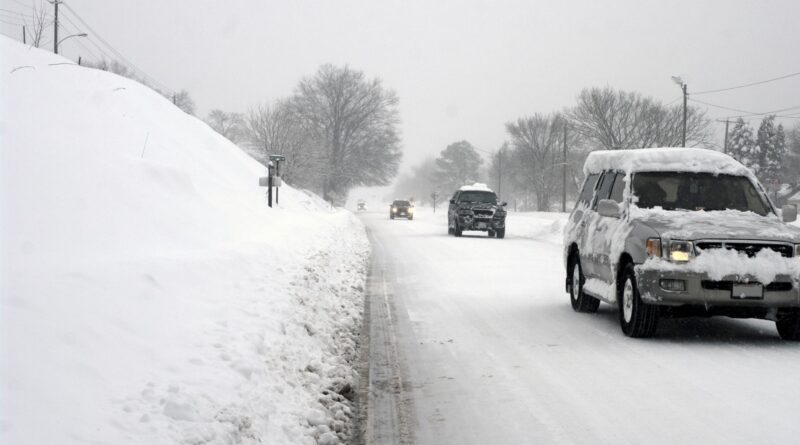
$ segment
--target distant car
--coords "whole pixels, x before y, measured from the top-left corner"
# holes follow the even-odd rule
[[[361,201],[361,200],[357,202],[357,211],[358,211],[362,212],[367,210],[366,204],[365,201]]]
[[[487,232],[489,237],[505,238],[505,223],[506,217],[505,202],[499,202],[495,193],[484,184],[476,183],[470,186],[463,186],[455,193],[450,201],[448,209],[448,233],[460,237],[464,231],[482,231]]]
[[[573,309],[579,312],[595,312],[601,300],[619,307],[620,328],[629,337],[648,337],[654,335],[660,316],[722,316],[775,320],[779,335],[784,339],[800,341],[800,230],[787,224],[797,218],[796,207],[789,206],[776,210],[752,172],[730,156],[711,150],[682,148],[594,151],[586,160],[584,171],[587,177],[565,230],[566,289],[570,296]]]
[[[413,220],[414,214],[414,207],[409,201],[403,200],[395,200],[390,206],[390,211],[389,213],[390,219],[400,218],[406,218],[409,220]]]

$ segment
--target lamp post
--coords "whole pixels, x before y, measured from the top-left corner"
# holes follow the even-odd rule
[[[58,47],[61,43],[62,42],[70,38],[75,37],[86,37],[89,35],[86,33],[80,33],[78,34],[73,34],[65,37],[57,41],[54,48],[54,53],[58,55]]]
[[[683,115],[682,138],[682,146],[686,148],[686,140],[687,118],[687,99],[688,95],[687,90],[687,86],[680,77],[676,76],[672,76],[672,80],[681,87],[683,94]]]

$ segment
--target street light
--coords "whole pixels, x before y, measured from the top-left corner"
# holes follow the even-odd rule
[[[56,54],[58,54],[58,47],[61,43],[62,42],[70,38],[75,37],[86,37],[89,35],[86,33],[78,33],[80,34],[75,34],[67,36],[57,41],[55,45],[54,52]]]
[[[683,81],[681,77],[677,76],[671,76],[672,80],[682,88],[683,96],[683,116],[682,139],[682,146],[686,148],[686,139],[687,117],[687,96],[688,98],[687,89],[687,85]]]

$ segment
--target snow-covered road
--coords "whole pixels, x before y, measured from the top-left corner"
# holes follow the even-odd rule
[[[718,318],[663,321],[654,340],[627,339],[620,331],[615,308],[602,304],[598,314],[574,314],[565,293],[560,230],[565,217],[557,214],[510,214],[506,240],[489,239],[479,232],[467,232],[462,239],[446,235],[445,212],[420,209],[414,221],[388,219],[386,212],[361,214],[373,238],[373,273],[371,290],[380,288],[392,311],[392,322],[382,326],[395,329],[399,362],[395,397],[380,399],[383,387],[370,388],[376,405],[390,400],[403,405],[394,410],[380,409],[375,413],[393,413],[401,419],[369,419],[366,442],[387,443],[388,429],[398,428],[409,437],[394,437],[396,443],[444,444],[585,443],[796,443],[800,434],[795,407],[800,399],[800,345],[780,341],[772,322]]]

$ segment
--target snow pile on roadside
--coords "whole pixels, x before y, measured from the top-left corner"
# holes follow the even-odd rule
[[[346,441],[352,427],[352,386],[357,379],[353,367],[369,248],[361,223],[349,212],[333,211],[314,195],[282,186],[279,206],[266,208],[263,189],[256,186],[264,168],[197,119],[183,113],[160,95],[137,83],[106,72],[79,67],[62,58],[0,37],[0,82],[4,86],[0,107],[0,204],[0,262],[0,443],[19,444],[68,443],[161,444],[184,443],[306,443]]]
[[[511,211],[507,213],[506,226],[506,237],[513,237],[528,238],[546,241],[559,244],[563,243],[563,231],[570,214],[553,212],[515,212]]]

